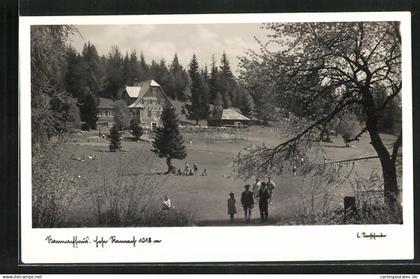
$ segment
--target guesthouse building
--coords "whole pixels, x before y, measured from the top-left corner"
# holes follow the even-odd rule
[[[139,82],[132,86],[125,86],[121,89],[119,91],[117,95],[119,99],[123,100],[127,105],[132,117],[138,119],[141,127],[147,131],[150,131],[162,125],[161,116],[163,109],[166,105],[172,105],[172,104],[162,88],[155,80],[147,80],[142,82]],[[115,106],[115,101],[111,99],[101,97],[99,100],[99,104],[97,108],[97,123],[98,129],[105,128],[110,128],[114,124]]]
[[[161,116],[163,109],[166,105],[172,105],[170,100],[167,96],[163,89],[156,81],[152,80],[147,80],[137,84],[136,86],[126,87],[127,95],[129,95],[133,100],[135,95],[136,98],[128,107],[133,117],[138,118],[142,128],[147,130],[151,130],[162,125]]]

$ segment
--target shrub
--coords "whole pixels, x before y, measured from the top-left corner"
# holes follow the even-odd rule
[[[356,212],[348,222],[359,224],[402,224],[402,210],[400,206],[391,207],[385,203],[384,196],[384,185],[383,178],[375,172],[372,172],[369,178],[364,178],[357,176],[352,184],[353,191],[356,199]]]
[[[114,103],[114,122],[119,125],[121,129],[125,129],[129,127],[131,116],[130,112],[125,102],[121,100],[119,100]]]
[[[32,163],[32,209],[33,227],[42,228],[56,227],[66,221],[67,217],[67,211],[69,207],[78,203],[80,199],[77,185],[83,183],[80,179],[71,175],[67,170],[60,159],[59,152],[56,152],[57,146],[52,147],[45,147],[41,150],[35,150],[33,154]]]
[[[96,185],[90,195],[91,199],[94,203],[96,208],[96,220],[98,226],[115,227],[138,226],[184,226],[191,225],[193,221],[193,215],[184,209],[162,210],[161,204],[162,202],[159,198],[157,191],[164,181],[156,177],[142,175],[138,176],[125,176],[121,174],[108,180],[105,176],[103,185]]]
[[[132,119],[130,122],[130,132],[133,136],[135,141],[138,141],[142,135],[143,133],[142,127],[139,124],[139,120],[137,119]]]
[[[337,127],[337,133],[341,135],[347,147],[349,147],[350,140],[355,136],[358,131],[359,128],[359,124],[355,115],[354,114],[346,113],[341,120]]]
[[[322,225],[335,224],[402,224],[402,210],[399,206],[390,207],[384,202],[383,178],[373,171],[369,178],[364,178],[357,176],[351,184],[353,189],[353,193],[356,199],[356,207],[354,212],[344,212],[344,208],[342,204],[336,207],[331,206],[331,190],[321,186],[317,178],[315,182],[309,189],[296,204],[296,211],[294,216],[288,218],[291,224],[301,224],[305,225],[312,224]]]

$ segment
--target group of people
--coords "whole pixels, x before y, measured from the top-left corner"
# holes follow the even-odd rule
[[[187,161],[186,163],[185,161],[185,166],[183,172],[179,167],[175,174],[178,176],[192,176],[197,175],[197,174],[199,171],[199,167],[197,163],[195,161],[193,164],[192,169]],[[207,176],[207,170],[204,168],[201,174],[201,176]],[[175,172],[175,169],[174,170]]]
[[[273,190],[277,187],[273,180],[269,176],[267,182],[261,182],[257,177],[251,191],[250,189],[250,185],[248,184],[244,186],[245,190],[241,193],[241,204],[244,210],[244,215],[246,223],[250,222],[252,210],[254,207],[256,197],[258,203],[260,212],[261,219],[264,223],[268,218],[268,205],[272,203]],[[236,211],[236,202],[234,194],[232,192],[228,195],[230,196],[227,202],[228,208],[228,214],[230,217],[231,222],[233,222]]]

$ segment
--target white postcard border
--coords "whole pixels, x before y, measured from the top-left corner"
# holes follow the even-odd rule
[[[266,14],[149,15],[139,16],[75,16],[53,17],[19,17],[19,70],[20,142],[21,259],[23,263],[109,263],[154,262],[221,262],[262,261],[290,261],[365,260],[414,259],[414,251],[412,121],[411,48],[411,16],[409,12],[377,12],[373,13],[312,13]],[[166,24],[243,23],[270,22],[271,21],[288,22],[319,21],[401,21],[403,86],[402,91],[404,136],[403,141],[403,225],[352,225],[330,226],[272,226],[250,227],[188,227],[166,228],[78,228],[32,229],[31,184],[31,160],[30,49],[30,25],[47,24]],[[50,245],[45,239],[49,234],[56,239],[71,239],[74,235],[81,239],[89,235],[90,241],[97,236],[106,238],[113,235],[121,239],[132,238],[150,237],[163,241],[149,245],[140,244],[135,247],[123,245],[114,245],[103,248],[97,248],[93,245],[79,245],[77,249],[69,245]],[[372,240],[356,238],[358,232],[387,234],[386,238]]]

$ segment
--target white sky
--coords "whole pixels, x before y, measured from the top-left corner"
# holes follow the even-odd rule
[[[267,31],[260,28],[261,24],[248,23],[244,24],[194,24],[172,25],[167,24],[151,25],[76,25],[81,35],[77,34],[71,36],[71,43],[78,51],[82,50],[84,44],[89,41],[94,44],[100,55],[109,53],[111,47],[117,45],[123,54],[132,50],[136,50],[139,58],[142,50],[148,64],[154,59],[158,61],[163,57],[169,66],[173,58],[176,52],[181,63],[185,68],[190,61],[194,52],[197,56],[199,64],[202,68],[206,64],[210,67],[212,54],[214,54],[218,64],[224,50],[230,62],[233,71],[235,72],[237,68],[238,60],[237,56],[244,55],[247,49],[254,49],[258,46],[254,38],[254,36],[261,40],[265,41]]]

